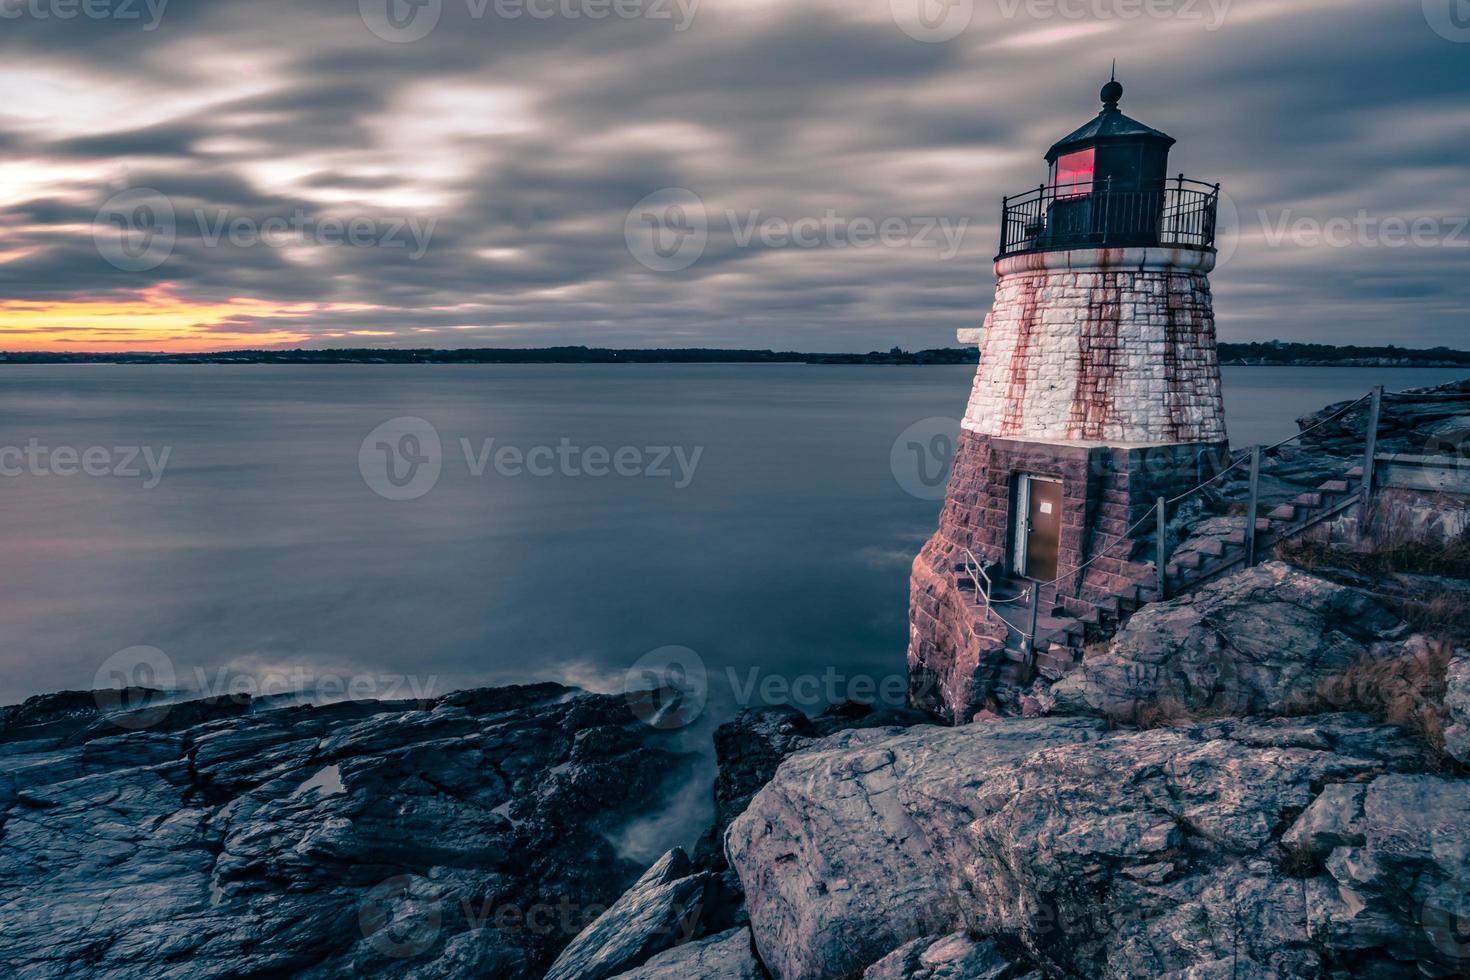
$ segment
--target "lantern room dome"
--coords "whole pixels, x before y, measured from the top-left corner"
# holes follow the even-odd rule
[[[1114,80],[1106,84],[1100,93],[1104,106],[1097,116],[1053,145],[1046,155],[1047,162],[1052,163],[1063,154],[1095,146],[1120,142],[1137,143],[1155,143],[1167,148],[1176,142],[1173,138],[1122,113],[1117,107],[1123,93],[1122,84]]]

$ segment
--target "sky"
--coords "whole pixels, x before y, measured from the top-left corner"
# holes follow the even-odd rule
[[[1213,282],[1220,339],[1466,347],[1470,288],[1470,2],[1462,0],[205,0],[0,0],[0,350],[227,350],[248,347],[702,346],[841,351],[952,346],[956,330],[981,324],[991,300],[1001,198],[1040,184],[1048,145],[1092,117],[1115,58],[1126,113],[1177,138],[1170,170],[1223,186],[1226,232]]]

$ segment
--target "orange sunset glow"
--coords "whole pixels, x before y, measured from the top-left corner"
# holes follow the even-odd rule
[[[0,347],[17,351],[75,350],[88,351],[141,350],[186,353],[246,347],[265,348],[299,345],[313,336],[305,329],[308,318],[316,314],[361,311],[373,308],[364,304],[314,303],[282,304],[263,299],[236,296],[224,301],[198,301],[179,295],[175,284],[165,283],[132,293],[128,298],[77,299],[45,304],[22,301],[0,301]],[[257,320],[300,319],[303,328],[250,329]]]

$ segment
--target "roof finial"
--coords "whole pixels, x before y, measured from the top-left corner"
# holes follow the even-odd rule
[[[1102,89],[1100,95],[1104,105],[1104,111],[1116,110],[1123,93],[1123,87],[1116,79],[1116,59],[1114,59],[1112,73],[1110,80]]]

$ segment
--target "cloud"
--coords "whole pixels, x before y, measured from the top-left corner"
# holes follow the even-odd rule
[[[1172,167],[1225,185],[1242,219],[1240,249],[1214,277],[1222,338],[1462,344],[1466,248],[1451,232],[1463,203],[1464,47],[1435,34],[1418,10],[1374,4],[1237,0],[1203,8],[1224,14],[1216,28],[1185,15],[1201,5],[1177,3],[1174,16],[1125,18],[1109,3],[976,2],[969,28],[945,43],[926,43],[901,30],[887,0],[819,0],[797,5],[751,0],[658,5],[694,17],[681,32],[678,18],[497,17],[495,1],[444,0],[438,26],[419,42],[393,44],[370,31],[353,5],[271,2],[168,4],[155,31],[124,20],[9,20],[0,47],[9,103],[0,109],[0,289],[13,305],[0,310],[7,345],[216,347],[245,338],[294,345],[465,346],[559,344],[770,346],[843,351],[942,345],[986,314],[1000,198],[1040,182],[1045,148],[1096,110],[1096,91],[1116,56],[1128,112],[1178,138]],[[649,193],[681,186],[702,199],[709,237],[697,262],[673,273],[639,264],[624,238],[630,209]],[[158,267],[128,272],[99,254],[94,218],[119,190],[147,187],[166,195],[176,213],[171,251]],[[743,235],[761,221],[826,220],[947,221],[965,231],[951,257],[914,243],[860,247],[829,235],[810,248]],[[1369,219],[1436,219],[1440,238],[1427,246],[1300,244],[1271,232],[1302,219],[1320,224],[1366,212]],[[366,243],[209,234],[230,222],[254,230],[299,217],[311,229],[360,219],[378,230]],[[113,308],[133,326],[103,330],[94,316],[17,320],[37,303],[73,311]],[[433,226],[418,257],[391,245],[390,225]],[[593,9],[573,0],[535,10]],[[138,302],[164,303],[150,318]]]

